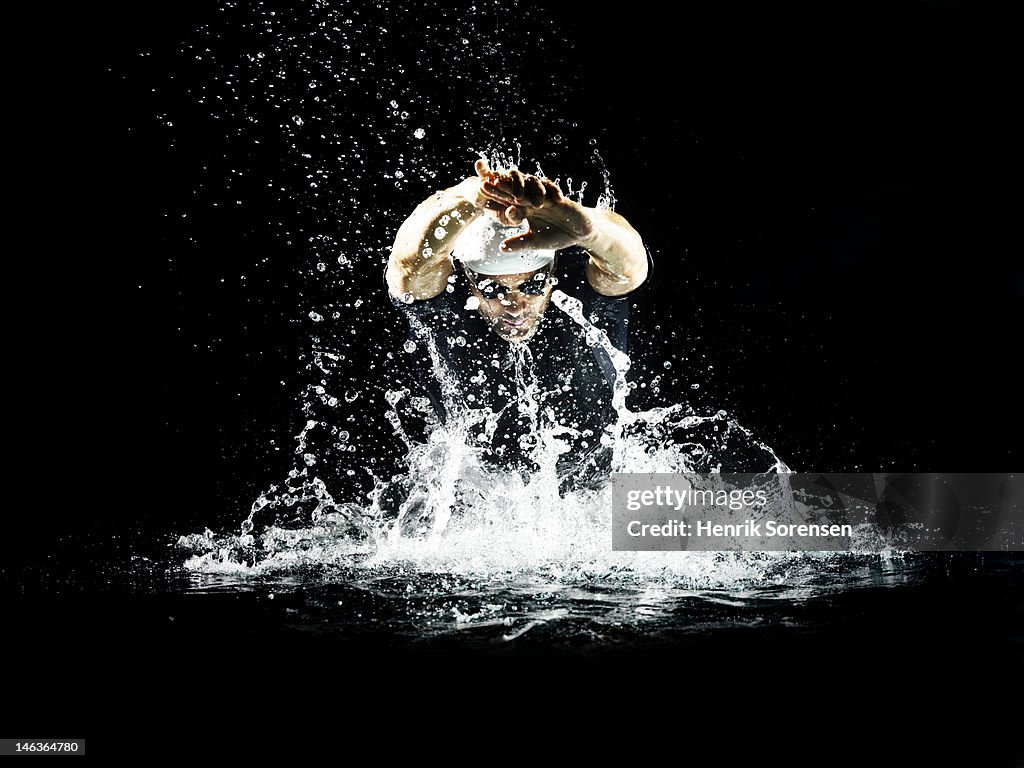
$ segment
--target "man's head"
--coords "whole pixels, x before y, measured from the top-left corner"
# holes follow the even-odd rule
[[[473,294],[478,302],[477,310],[495,333],[510,342],[524,342],[536,333],[542,317],[549,304],[552,291],[551,278],[554,262],[548,266],[534,271],[503,275],[486,275],[478,273],[467,265],[463,264]]]
[[[477,309],[495,332],[504,339],[514,342],[527,340],[536,332],[541,318],[549,303],[552,290],[551,276],[554,268],[555,250],[506,249],[501,247],[505,241],[528,231],[526,223],[518,227],[506,226],[492,217],[484,216],[470,224],[457,240],[454,255],[462,264],[470,283],[471,290],[479,303]]]

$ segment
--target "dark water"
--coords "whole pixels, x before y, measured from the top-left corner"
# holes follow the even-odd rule
[[[616,579],[614,574],[584,578],[496,571],[488,576],[419,572],[410,564],[334,563],[271,575],[199,573],[186,569],[174,535],[137,534],[101,541],[69,536],[36,564],[5,572],[8,657],[20,661],[8,674],[27,705],[36,704],[104,733],[90,708],[98,701],[127,722],[137,715],[132,704],[140,691],[160,692],[152,707],[206,707],[226,720],[249,694],[276,708],[285,696],[313,702],[324,688],[337,696],[340,710],[399,705],[396,692],[465,707],[494,692],[537,704],[554,696],[649,697],[667,692],[692,706],[721,697],[738,710],[766,713],[791,696],[850,725],[839,704],[864,700],[866,718],[882,700],[892,724],[939,708],[948,717],[985,729],[959,745],[981,765],[1014,765],[1019,744],[1009,733],[1024,672],[1024,561],[1019,554],[924,553],[891,558],[841,556],[802,564],[782,561],[727,589],[684,588],[677,583]],[[950,758],[949,744],[934,734],[915,747],[920,755]],[[60,686],[63,710],[49,703],[55,686]],[[647,718],[670,717],[671,711],[658,706]]]
[[[1008,663],[1008,670],[1024,670],[1024,560],[1019,553],[916,553],[890,557],[837,554],[779,559],[722,588],[689,587],[678,579],[617,578],[615,573],[571,575],[497,569],[491,574],[423,572],[410,562],[368,565],[355,555],[349,564],[314,565],[270,575],[203,573],[186,568],[173,536],[158,537],[128,536],[117,549],[67,540],[89,561],[48,561],[6,576],[8,598],[24,640],[45,641],[88,615],[86,635],[99,643],[139,632],[168,650],[185,651],[197,638],[249,637],[254,648],[263,642],[308,649],[373,647],[378,652],[396,654],[467,652],[492,660],[513,661],[539,654],[565,654],[577,661],[597,661],[648,649],[668,650],[677,645],[711,648],[732,638],[757,643],[773,639],[789,644],[834,642],[885,631],[907,649],[909,637],[928,635],[930,648],[948,648],[951,638]],[[714,558],[735,569],[736,560],[723,553]],[[672,553],[681,559],[698,554]]]

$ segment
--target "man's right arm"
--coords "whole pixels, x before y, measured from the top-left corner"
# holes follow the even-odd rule
[[[477,176],[468,178],[453,187],[438,192],[418,206],[400,228],[390,255],[386,278],[390,294],[396,298],[404,300],[429,300],[443,292],[453,268],[450,256],[456,241],[463,228],[483,213],[489,202],[481,191],[481,181],[494,177],[485,160],[479,160],[476,164]]]

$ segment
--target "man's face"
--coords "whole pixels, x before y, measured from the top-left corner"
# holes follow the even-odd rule
[[[478,274],[466,267],[466,272],[473,294],[479,301],[478,311],[495,333],[510,342],[523,342],[533,336],[549,303],[552,290],[549,279],[552,265],[532,272],[493,276]]]

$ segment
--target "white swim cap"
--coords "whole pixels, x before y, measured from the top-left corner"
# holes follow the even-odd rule
[[[525,222],[519,227],[504,226],[489,215],[484,215],[471,223],[459,235],[453,250],[453,255],[476,273],[490,276],[531,272],[547,266],[554,262],[555,250],[532,250],[528,249],[512,252],[504,252],[498,248],[505,239],[527,232],[529,227]]]

